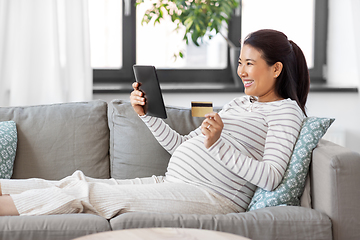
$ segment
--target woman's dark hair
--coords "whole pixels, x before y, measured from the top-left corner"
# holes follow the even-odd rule
[[[276,81],[275,90],[283,99],[289,98],[295,100],[306,116],[305,103],[306,105],[307,97],[309,92],[310,82],[309,73],[305,57],[301,49],[293,41],[289,41],[286,35],[282,32],[270,29],[263,29],[249,34],[244,41],[244,45],[248,44],[260,51],[262,57],[270,67],[277,62],[281,62],[283,64],[283,68]]]

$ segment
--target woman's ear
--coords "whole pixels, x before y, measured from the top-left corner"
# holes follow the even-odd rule
[[[283,68],[283,64],[280,62],[276,62],[274,65],[274,78],[277,78],[280,74]]]

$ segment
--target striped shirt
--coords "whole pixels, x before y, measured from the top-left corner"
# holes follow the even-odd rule
[[[220,138],[207,150],[204,145],[204,136],[201,132],[200,127],[191,132],[187,136],[182,136],[172,129],[161,119],[148,116],[141,117],[161,145],[172,155],[169,162],[166,174],[166,180],[170,182],[183,182],[206,188],[224,196],[230,200],[245,212],[257,186],[267,190],[272,190],[278,186],[282,179],[288,164],[295,143],[299,133],[304,115],[295,101],[288,99],[272,102],[251,102],[249,96],[244,96],[233,100],[224,106],[219,113],[224,125]]]

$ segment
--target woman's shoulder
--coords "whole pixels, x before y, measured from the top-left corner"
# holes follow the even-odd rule
[[[281,100],[272,102],[271,103],[271,104],[275,111],[276,110],[282,110],[293,111],[302,112],[301,108],[299,106],[296,101],[289,98]]]
[[[282,100],[269,103],[269,107],[268,111],[269,111],[268,117],[273,118],[271,117],[280,118],[289,118],[289,117],[297,119],[300,121],[304,118],[304,115],[301,109],[297,103],[297,102],[289,98]]]

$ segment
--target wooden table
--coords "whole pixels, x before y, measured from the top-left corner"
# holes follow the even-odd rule
[[[120,240],[166,240],[189,240],[187,239],[196,240],[250,240],[244,237],[228,233],[200,229],[180,228],[140,228],[138,229],[131,229],[112,231],[105,232],[88,235],[74,239],[77,240]]]

